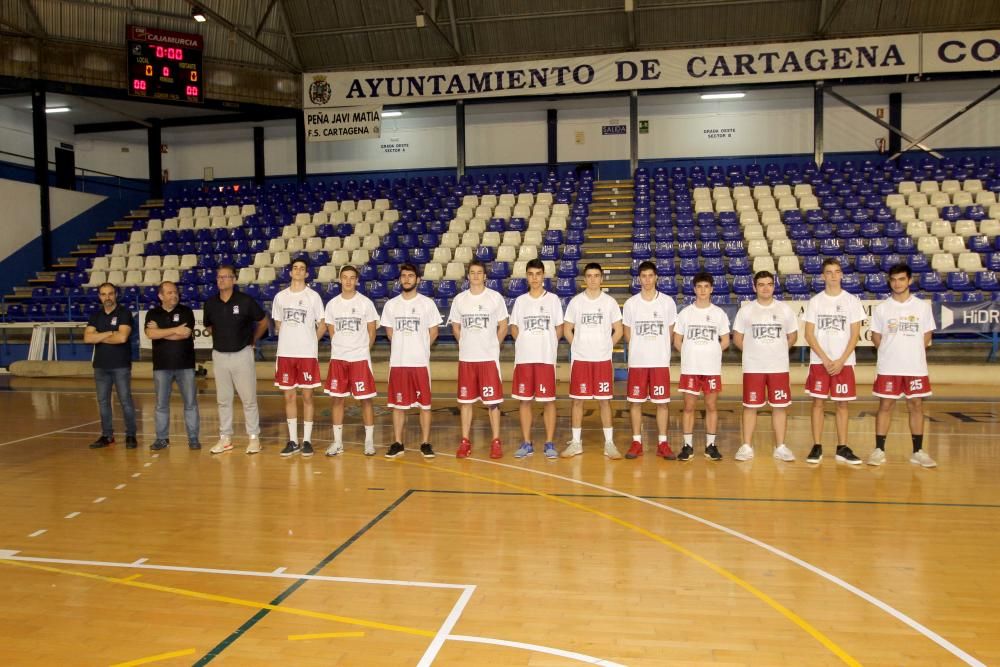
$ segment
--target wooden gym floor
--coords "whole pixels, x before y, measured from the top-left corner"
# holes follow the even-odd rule
[[[438,458],[425,462],[416,451],[416,417],[407,455],[396,461],[360,455],[361,426],[346,427],[347,454],[334,460],[321,455],[330,438],[328,399],[319,399],[314,459],[282,459],[277,454],[286,437],[281,398],[261,381],[264,453],[209,455],[217,425],[212,384],[201,381],[203,451],[191,452],[182,436],[160,454],[152,453],[154,400],[148,380],[133,387],[141,420],[140,450],[86,448],[99,433],[92,381],[10,379],[0,393],[0,496],[4,518],[0,532],[0,663],[12,665],[567,665],[947,665],[1000,663],[1000,553],[996,531],[1000,514],[1000,405],[994,389],[970,398],[932,398],[925,445],[940,465],[931,471],[909,465],[905,409],[898,405],[885,466],[808,465],[808,404],[798,401],[791,410],[789,442],[800,461],[787,465],[771,459],[767,418],[761,419],[756,461],[735,463],[739,404],[724,400],[719,441],[726,460],[713,464],[700,456],[701,429],[695,437],[699,456],[687,463],[667,462],[648,454],[636,461],[607,461],[601,454],[597,415],[588,415],[584,455],[571,460],[513,459],[519,433],[514,400],[504,403],[505,457],[488,460],[485,413],[477,416],[474,459],[456,461],[457,419],[450,383],[438,383],[433,425]],[[875,404],[866,398],[852,406],[852,443],[861,457],[872,449]],[[624,402],[616,400],[616,438],[623,449],[629,438]],[[375,438],[381,447],[391,439],[389,415],[380,408]],[[559,401],[559,446],[567,439],[569,404]],[[183,433],[181,407],[174,398],[171,433]],[[679,445],[678,400],[671,413],[671,440]]]

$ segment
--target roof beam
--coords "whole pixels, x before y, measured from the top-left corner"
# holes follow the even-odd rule
[[[269,1],[265,9],[253,34],[253,38],[258,38],[271,12],[277,1],[278,0],[269,0]]]
[[[134,14],[190,21],[191,17],[190,13],[184,14],[157,9],[147,8],[136,6],[134,2],[129,2],[127,6],[118,4],[111,4],[97,0],[59,0],[64,4],[71,4],[95,9],[95,8],[117,13]],[[282,36],[282,33],[271,30],[262,30],[262,33],[277,36]]]
[[[419,14],[423,14],[427,23],[438,36],[446,45],[456,58],[461,58],[461,54],[456,47],[449,39],[439,25],[427,11],[420,0],[411,0],[412,4]]]
[[[297,44],[291,28],[291,24],[284,1],[285,0],[277,0],[277,5],[282,21],[282,28],[290,48],[293,61],[300,71],[303,69],[301,55],[297,47]]]
[[[454,0],[447,0],[447,4],[449,15],[449,20],[452,36],[453,46],[461,58],[463,55],[463,51],[457,27],[456,16],[454,5]]]
[[[199,0],[186,0],[191,7],[201,10],[206,16],[230,30],[243,39],[262,51],[294,73],[301,73],[301,68],[255,38],[240,27],[209,7]]]
[[[29,18],[29,21],[32,27],[32,32],[35,37],[44,39],[47,35],[45,30],[30,0],[21,0],[21,4]]]
[[[847,0],[838,0],[837,3],[822,21],[817,34],[818,36],[822,36],[826,33],[830,26],[830,25],[839,13]]]

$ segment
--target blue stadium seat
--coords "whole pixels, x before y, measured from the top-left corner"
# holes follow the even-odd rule
[[[733,277],[733,292],[738,295],[745,296],[751,296],[755,294],[753,287],[752,276],[748,275],[738,275]]]
[[[1000,283],[994,270],[988,270],[975,273],[975,285],[976,289],[984,291],[993,292],[1000,290]]]
[[[728,263],[729,273],[735,276],[746,275],[750,275],[752,268],[748,257],[744,256],[742,257],[730,257]]]
[[[575,278],[577,275],[577,265],[575,261],[566,260],[564,261],[558,261],[556,269],[556,276],[563,278]]]
[[[879,255],[886,255],[892,253],[894,250],[895,243],[893,239],[885,238],[872,238],[870,241],[869,250],[872,254]]]
[[[917,250],[915,241],[912,237],[904,236],[896,239],[895,244],[895,253],[903,255],[913,255]]]
[[[969,237],[968,236],[967,243],[969,251],[983,254],[988,253],[992,250],[992,246],[987,236],[983,235],[978,235]]]
[[[822,267],[823,257],[816,255],[806,255],[802,257],[802,266],[804,274],[813,275],[819,275],[822,271]]]
[[[525,278],[511,278],[506,285],[505,296],[515,298],[528,292],[528,286]]]
[[[577,292],[575,278],[557,278],[555,288],[555,295],[562,297],[573,297]]]
[[[505,262],[493,262],[489,267],[487,273],[487,277],[491,279],[504,279],[509,277],[511,273],[511,268],[509,263]]]
[[[816,256],[819,253],[815,239],[807,238],[792,242],[796,254],[802,257]]]
[[[847,254],[854,255],[860,255],[868,253],[867,240],[859,237],[845,238],[843,251]]]
[[[784,276],[784,287],[786,292],[790,295],[801,296],[805,296],[810,294],[810,290],[805,275],[801,274],[789,274]]]
[[[559,260],[559,245],[545,243],[539,249],[539,259],[544,260]]]
[[[987,270],[995,272],[1000,272],[1000,251],[992,252],[986,255],[984,263]]]
[[[476,258],[485,263],[493,262],[496,257],[496,248],[489,246],[478,246],[474,253]]]
[[[730,258],[739,257],[745,257],[747,254],[745,244],[741,239],[737,241],[726,241],[724,247],[724,252],[725,256]]]
[[[877,257],[872,254],[861,254],[856,259],[855,268],[859,273],[866,274],[876,273],[880,271],[880,263]]]
[[[919,275],[919,286],[921,290],[932,293],[938,293],[943,292],[947,289],[945,284],[938,273],[933,271],[929,271]]]
[[[650,259],[652,256],[652,250],[649,242],[632,243],[632,257],[638,259]],[[565,256],[565,246],[564,248],[564,258]]]
[[[850,274],[844,274],[841,285],[842,289],[852,294],[857,295],[861,294],[864,291],[860,275],[855,273]]]
[[[384,283],[398,279],[400,274],[399,265],[393,263],[377,264],[377,279]]]
[[[677,292],[677,288],[676,277],[673,275],[660,275],[657,279],[656,284],[657,290],[672,297],[676,296]]]
[[[566,245],[562,246],[561,259],[566,260],[578,260],[582,258],[582,253],[580,245]]]
[[[430,250],[425,247],[419,247],[408,250],[408,258],[410,262],[418,265],[422,265],[428,263],[431,257]]]
[[[961,271],[954,271],[946,274],[946,283],[949,290],[960,292],[967,292],[976,289],[974,284],[968,273]]]
[[[927,256],[921,253],[916,253],[906,258],[913,273],[925,273],[931,271],[930,262]]]

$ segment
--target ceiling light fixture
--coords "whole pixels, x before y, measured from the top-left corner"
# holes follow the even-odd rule
[[[69,112],[71,108],[64,106],[60,106],[56,107],[47,107],[45,110],[46,113],[60,113]]]
[[[197,22],[202,23],[207,21],[207,17],[199,7],[193,7],[191,15],[193,20]]]
[[[729,93],[711,93],[703,94],[699,97],[703,100],[716,100],[739,99],[745,97],[745,93],[741,92],[733,92]]]
[[[397,117],[404,115],[401,111],[383,111],[381,115],[382,118]]]

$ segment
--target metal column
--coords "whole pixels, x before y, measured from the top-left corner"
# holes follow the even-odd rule
[[[298,113],[295,117],[295,134],[296,156],[296,175],[299,183],[304,183],[306,179],[306,134],[304,113]]]
[[[630,172],[633,176],[638,166],[639,155],[638,140],[638,91],[632,90],[629,96],[629,128],[628,126],[630,149]]]
[[[549,169],[555,169],[558,165],[558,141],[557,137],[558,123],[558,113],[557,109],[547,109],[547,161]]]
[[[818,167],[821,165],[824,159],[824,83],[823,81],[815,81],[814,86],[814,161]]]
[[[162,142],[161,126],[159,120],[153,120],[147,129],[148,174],[150,194],[150,199],[163,199],[163,181],[161,148]]]
[[[39,82],[34,89],[32,97],[33,139],[34,157],[34,174],[35,184],[39,186],[40,218],[40,236],[42,251],[42,263],[47,270],[53,265],[48,158],[48,144],[46,110],[46,91],[43,83]]]
[[[456,172],[458,177],[464,176],[466,168],[466,127],[465,108],[464,101],[460,100],[456,102],[455,112],[456,114]]]
[[[265,169],[264,134],[264,128],[260,126],[255,126],[253,130],[254,164],[254,184],[258,186],[264,186],[266,174]]]

